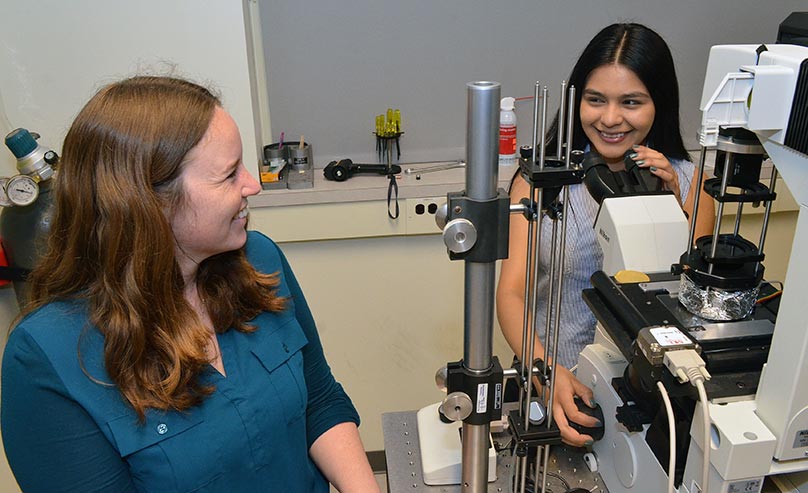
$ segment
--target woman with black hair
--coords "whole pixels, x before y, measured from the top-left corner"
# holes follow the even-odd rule
[[[666,43],[656,32],[641,24],[619,23],[605,27],[589,42],[574,67],[567,83],[577,87],[572,139],[573,149],[598,151],[612,171],[625,170],[624,157],[629,150],[633,160],[661,180],[664,188],[676,196],[688,217],[692,217],[696,188],[689,185],[696,181],[698,170],[690,161],[682,140],[679,119],[678,85],[671,53]],[[595,318],[581,298],[581,291],[588,287],[591,274],[602,268],[603,256],[592,229],[599,205],[582,184],[570,188],[566,249],[567,261],[562,296],[566,302],[560,308],[561,327],[555,364],[556,382],[553,414],[565,442],[577,446],[591,445],[592,437],[580,434],[569,426],[570,420],[588,427],[598,426],[597,420],[579,411],[575,402],[576,396],[592,407],[592,391],[579,381],[567,368],[574,365],[582,348],[593,341]],[[503,262],[497,292],[497,315],[506,339],[514,351],[521,352],[524,305],[525,267],[528,223],[520,214],[511,217],[509,257]],[[545,321],[549,280],[551,221],[542,221],[540,269],[536,287],[539,301],[535,319]],[[696,237],[712,232],[714,217],[712,200],[704,194],[700,200]],[[511,202],[517,203],[529,194],[530,185],[517,174],[511,185]],[[548,148],[555,148],[559,122],[557,116],[548,135]],[[536,338],[536,355],[544,353],[542,341]]]

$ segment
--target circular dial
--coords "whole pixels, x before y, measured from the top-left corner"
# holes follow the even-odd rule
[[[5,191],[6,185],[9,179],[5,177],[0,177],[0,207],[9,207],[13,205],[13,204],[8,198]]]
[[[27,175],[17,175],[8,179],[5,188],[6,195],[11,203],[18,206],[26,206],[31,204],[37,199],[39,191],[38,185],[34,179]]]

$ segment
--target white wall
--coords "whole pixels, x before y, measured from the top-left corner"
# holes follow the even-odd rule
[[[281,245],[295,272],[313,312],[329,363],[358,408],[362,421],[360,432],[366,450],[384,450],[381,422],[382,413],[417,409],[439,401],[446,395],[436,389],[434,377],[439,367],[463,357],[463,263],[449,261],[441,235],[429,235],[289,243]],[[499,329],[494,327],[494,354],[499,355],[504,366],[509,367],[513,356]]]
[[[143,73],[173,74],[211,85],[221,91],[225,105],[238,124],[244,141],[245,159],[248,168],[257,172],[258,147],[253,109],[243,4],[247,1],[187,0],[71,0],[39,0],[32,2],[3,2],[0,20],[0,96],[5,104],[7,122],[0,117],[0,129],[4,136],[15,127],[25,127],[42,135],[42,143],[58,150],[69,125],[80,108],[102,85],[125,77]],[[6,176],[12,168],[11,154],[5,150],[0,153],[0,171]]]
[[[560,81],[567,77],[580,52],[596,32],[610,23],[630,21],[644,23],[657,30],[670,45],[679,79],[685,144],[696,145],[695,133],[700,122],[699,105],[709,49],[714,44],[775,42],[779,24],[793,11],[806,11],[806,0],[779,0],[771,3],[758,0],[563,0],[355,0],[351,2],[260,0],[266,52],[272,126],[276,139],[281,131],[296,138],[301,132],[313,146],[315,160],[320,166],[336,158],[351,157],[356,162],[374,158],[373,118],[390,107],[401,109],[405,134],[401,140],[404,160],[432,159],[441,151],[441,159],[453,159],[457,148],[465,146],[465,82],[477,80],[494,80],[502,83],[502,96],[532,97],[535,80],[548,85],[551,111],[556,111]],[[516,102],[519,145],[531,143],[532,101]]]

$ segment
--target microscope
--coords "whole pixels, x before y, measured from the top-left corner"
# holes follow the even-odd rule
[[[620,282],[611,271],[593,274],[592,287],[583,296],[599,322],[594,342],[580,354],[577,377],[593,389],[596,401],[605,409],[605,437],[593,445],[598,471],[610,493],[664,491],[695,493],[761,492],[767,476],[782,491],[808,491],[808,326],[801,307],[808,284],[808,265],[793,247],[782,294],[764,281],[764,244],[778,176],[782,176],[800,205],[794,245],[808,241],[808,48],[790,45],[724,45],[711,48],[703,92],[698,186],[719,204],[714,234],[694,239],[695,216],[683,252],[668,272],[653,272],[640,282]],[[751,241],[738,234],[744,206],[763,203],[765,210],[760,236]],[[715,176],[701,183],[708,150],[716,152]],[[736,208],[733,232],[719,232],[726,207]],[[760,178],[766,157],[774,166],[767,184]]]

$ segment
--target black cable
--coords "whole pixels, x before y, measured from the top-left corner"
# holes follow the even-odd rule
[[[387,201],[388,217],[392,219],[398,219],[400,211],[398,200],[398,186],[395,174],[390,174],[389,177],[390,182],[388,186]],[[395,212],[391,212],[391,199],[394,200]],[[395,193],[395,197],[393,198],[393,190]]]

